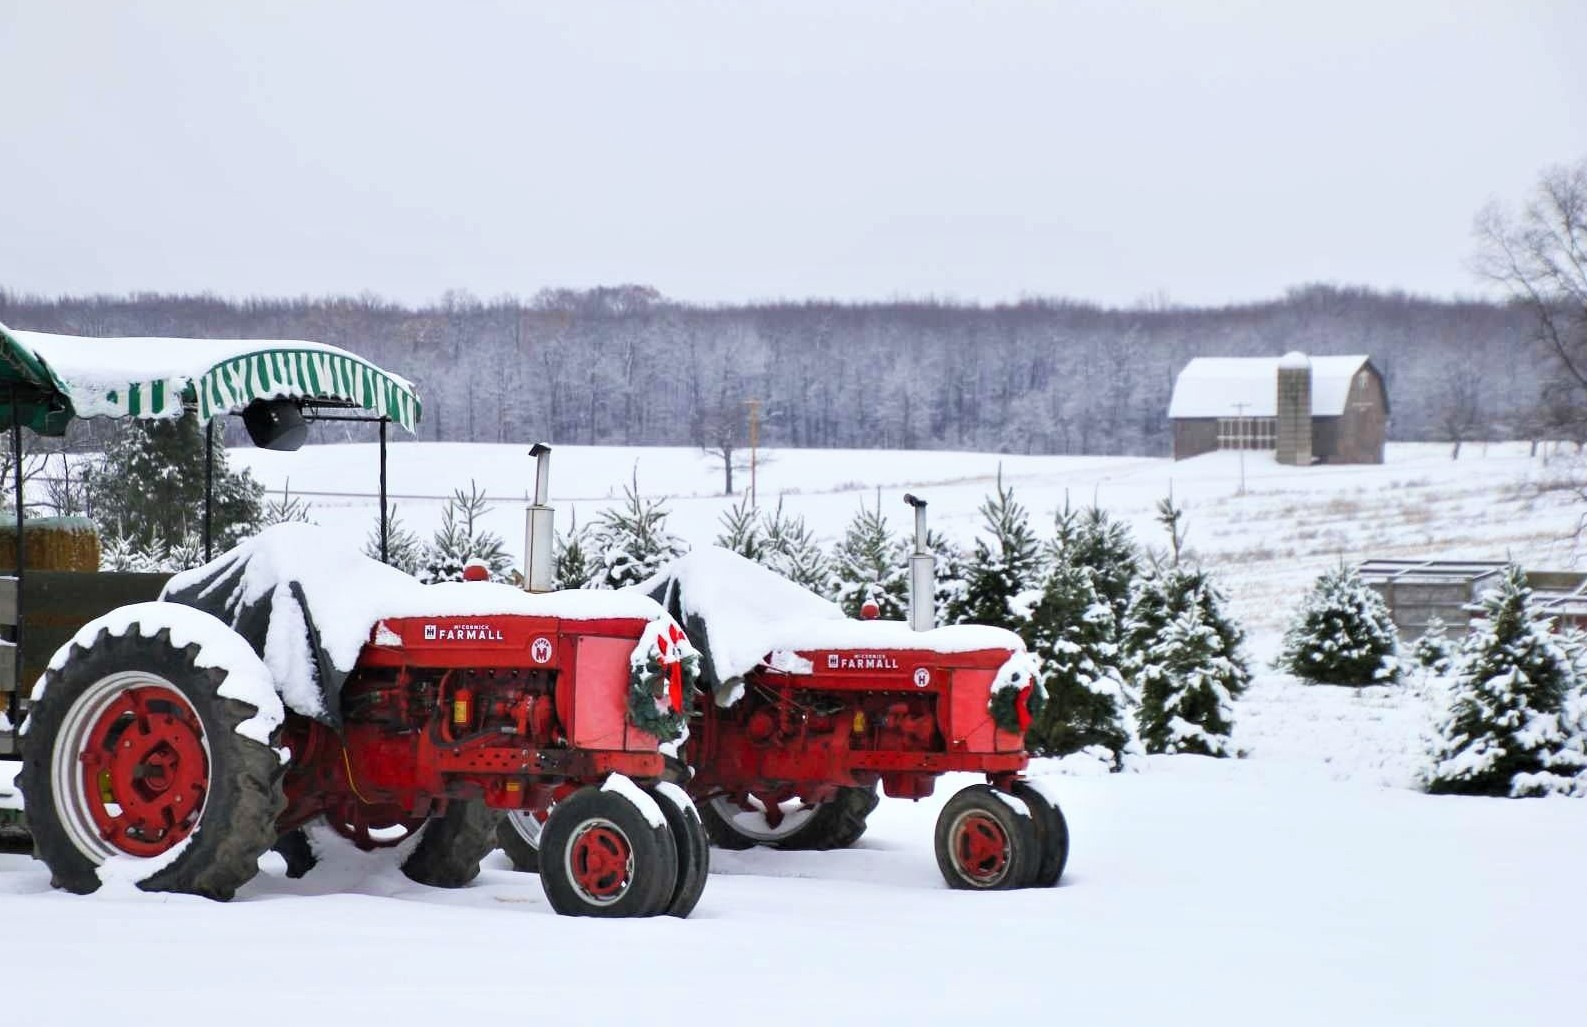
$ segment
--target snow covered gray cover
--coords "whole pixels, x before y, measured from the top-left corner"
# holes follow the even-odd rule
[[[719,706],[731,705],[740,695],[743,676],[763,663],[791,672],[809,674],[808,662],[797,656],[797,651],[860,649],[914,650],[950,653],[995,649],[1024,652],[1023,642],[1012,631],[979,625],[954,625],[916,632],[900,621],[856,621],[845,617],[839,607],[738,554],[716,547],[705,547],[680,558],[635,588],[661,604],[683,627],[702,656],[702,685],[709,686]]]
[[[339,728],[341,688],[376,625],[385,618],[520,615],[578,620],[611,618],[653,620],[663,613],[656,603],[635,592],[582,590],[532,595],[505,584],[474,582],[426,584],[343,545],[334,534],[312,525],[290,523],[273,526],[205,565],[176,575],[168,582],[161,600],[199,608],[233,628],[264,661],[287,708]]]

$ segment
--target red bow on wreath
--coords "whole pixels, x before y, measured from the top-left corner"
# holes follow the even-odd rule
[[[682,713],[684,706],[682,655],[673,656],[669,661],[668,654],[669,648],[675,649],[678,643],[685,640],[684,632],[675,624],[671,624],[667,636],[658,635],[656,640],[660,662],[668,667],[668,698],[671,709]]]

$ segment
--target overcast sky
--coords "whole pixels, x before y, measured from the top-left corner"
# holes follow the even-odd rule
[[[0,0],[0,288],[34,292],[211,291],[227,295],[360,293],[420,303],[456,287],[482,296],[639,281],[680,299],[937,296],[994,301],[1041,293],[1129,305],[1156,296],[1196,304],[1270,297],[1295,284],[1329,280],[1447,295],[1478,290],[1467,268],[1472,215],[1490,196],[1518,202],[1544,166],[1587,158],[1587,2],[1505,0],[1120,3],[848,0],[832,3],[395,3],[88,3]]]

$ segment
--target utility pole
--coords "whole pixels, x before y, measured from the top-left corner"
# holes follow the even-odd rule
[[[751,399],[744,402],[749,409],[748,414],[748,432],[750,453],[750,485],[749,496],[751,509],[756,508],[757,504],[756,486],[758,437],[760,424],[760,411],[762,401],[758,399]]]
[[[1237,417],[1234,434],[1239,454],[1240,477],[1237,495],[1244,496],[1246,491],[1245,484],[1245,441],[1243,433],[1244,411],[1250,404],[1243,402],[1238,402],[1233,405],[1237,412]]]

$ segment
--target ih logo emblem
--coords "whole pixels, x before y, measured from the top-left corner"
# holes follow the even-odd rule
[[[839,665],[839,656],[836,654],[828,654],[827,659],[827,669],[838,669]]]
[[[434,624],[425,624],[423,631],[424,640],[429,641],[437,640],[437,626]]]
[[[919,667],[914,670],[913,677],[913,681],[916,687],[920,688],[924,688],[928,686],[930,682],[930,673],[928,669],[924,667]]]
[[[530,651],[531,658],[538,664],[544,664],[550,662],[552,655],[552,642],[547,638],[542,636],[535,639],[531,646]]]

